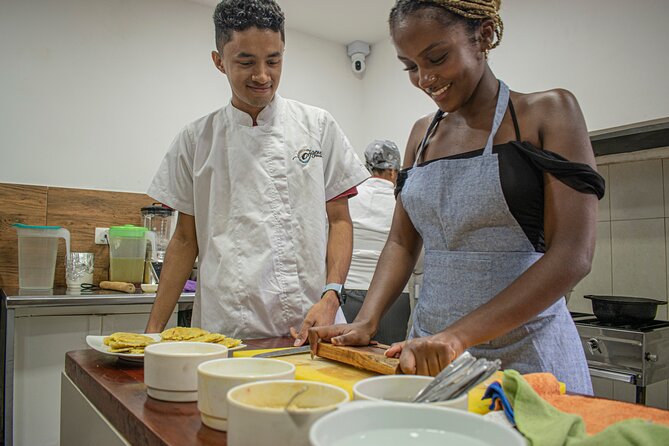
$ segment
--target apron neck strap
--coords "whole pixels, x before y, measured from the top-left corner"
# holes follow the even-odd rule
[[[484,155],[492,154],[493,140],[500,126],[508,106],[509,98],[509,88],[503,81],[499,80],[499,90],[496,108],[491,131],[486,144],[484,152]]]
[[[428,141],[432,135],[435,131],[437,126],[441,120],[443,118],[444,114],[441,110],[437,110],[433,119],[428,127],[424,137],[421,142],[417,151],[413,166],[414,167],[418,165]]]
[[[508,86],[503,81],[499,80],[499,89],[497,103],[491,131],[484,150],[484,155],[492,154],[493,140],[496,133],[500,126],[507,109],[510,95]],[[414,162],[414,167],[418,165],[422,155],[430,137],[434,132],[439,122],[443,117],[444,113],[438,110],[428,128],[418,148]]]

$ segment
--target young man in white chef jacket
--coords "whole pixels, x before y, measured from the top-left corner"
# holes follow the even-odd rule
[[[193,310],[192,325],[242,339],[294,335],[297,345],[303,343],[309,327],[343,321],[340,305],[340,289],[346,278],[352,252],[352,225],[348,210],[348,197],[356,193],[355,187],[369,176],[341,130],[330,114],[323,110],[280,97],[276,92],[281,75],[285,38],[283,13],[273,0],[224,0],[215,8],[216,50],[212,52],[213,65],[228,78],[233,97],[228,105],[186,126],[175,138],[148,191],[148,195],[180,212],[177,227],[167,249],[156,299],[147,326],[146,332],[161,332],[172,313],[195,260],[198,256],[198,286]]]

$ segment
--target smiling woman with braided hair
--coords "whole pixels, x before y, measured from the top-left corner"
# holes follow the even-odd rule
[[[604,193],[604,179],[594,170],[595,162],[584,119],[574,95],[562,89],[523,94],[512,91],[494,75],[487,62],[488,51],[500,43],[503,32],[499,0],[398,0],[390,14],[390,30],[399,60],[403,63],[412,84],[428,95],[439,107],[435,114],[417,120],[410,135],[397,188],[397,203],[390,233],[361,310],[352,324],[316,328],[310,331],[312,346],[320,337],[339,345],[366,345],[374,336],[381,317],[401,292],[424,245],[425,250],[423,287],[413,316],[413,327],[407,341],[393,345],[386,354],[399,355],[402,372],[435,375],[466,349],[476,356],[501,359],[504,368],[514,368],[522,373],[551,371],[572,392],[593,393],[583,349],[562,296],[589,272],[594,251],[597,201]]]

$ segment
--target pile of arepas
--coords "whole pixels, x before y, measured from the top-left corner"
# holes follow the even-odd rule
[[[182,341],[211,343],[223,345],[229,348],[233,348],[241,344],[241,340],[229,337],[219,333],[212,333],[203,329],[195,327],[175,327],[164,330],[160,334],[160,341],[157,341],[150,337],[142,334],[123,332],[117,332],[105,337],[103,341],[105,345],[109,346],[109,352],[117,353],[143,354],[146,346],[158,342],[177,342]]]

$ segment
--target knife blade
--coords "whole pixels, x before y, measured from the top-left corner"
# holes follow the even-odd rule
[[[253,357],[258,358],[270,358],[277,357],[286,356],[305,353],[310,352],[310,345],[304,345],[304,346],[293,348],[289,348],[270,352],[260,353],[262,354],[253,355]]]

